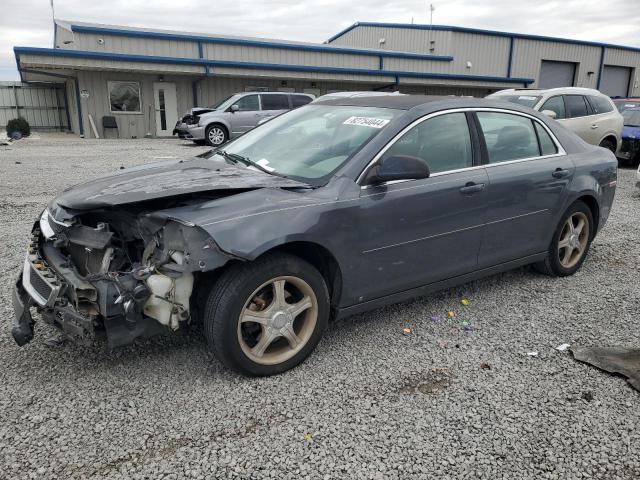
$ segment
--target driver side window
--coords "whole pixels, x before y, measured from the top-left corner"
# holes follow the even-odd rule
[[[258,97],[258,95],[251,95],[240,98],[236,103],[239,107],[239,111],[259,111],[260,107]]]
[[[438,116],[425,121],[417,125],[407,132],[384,153],[383,158],[395,156],[409,156],[418,158],[425,162],[429,168],[431,174],[471,167],[473,163],[471,140],[465,113],[451,113]]]

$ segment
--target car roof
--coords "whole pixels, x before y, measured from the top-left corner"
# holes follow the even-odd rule
[[[292,92],[269,91],[248,91],[246,92],[239,92],[234,95],[238,95],[261,94],[270,95],[276,94],[285,95],[298,95],[303,96],[312,97],[312,95],[304,93]]]
[[[487,108],[487,107],[504,109],[536,115],[536,113],[529,108],[513,103],[490,98],[486,99],[471,97],[439,96],[417,95],[404,95],[400,96],[380,96],[345,98],[340,98],[315,101],[312,105],[343,106],[354,106],[384,108],[403,110],[409,110],[424,107],[425,112],[459,108]]]
[[[492,94],[496,96],[505,95],[532,95],[562,94],[570,94],[597,95],[606,96],[598,90],[580,87],[557,87],[559,88],[541,89],[529,89],[525,88],[521,89],[508,89],[499,91]]]

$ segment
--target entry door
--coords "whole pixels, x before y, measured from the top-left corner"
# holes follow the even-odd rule
[[[156,127],[156,136],[171,136],[175,125],[178,119],[177,104],[176,87],[174,83],[159,82],[154,84],[154,92]]]
[[[424,160],[432,173],[430,178],[366,187],[361,192],[359,220],[357,230],[360,236],[359,269],[361,278],[367,279],[356,287],[356,298],[367,300],[467,273],[476,269],[487,205],[488,178],[485,169],[480,166],[472,167],[479,159],[474,155],[465,113],[449,113],[427,119],[407,132],[383,154],[383,158],[409,156]]]

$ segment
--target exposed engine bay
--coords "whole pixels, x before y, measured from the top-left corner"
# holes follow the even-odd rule
[[[129,343],[139,336],[149,336],[167,329],[175,331],[192,319],[191,301],[196,275],[223,265],[232,256],[223,254],[208,234],[197,226],[161,215],[148,204],[132,205],[125,209],[101,209],[75,213],[54,204],[44,211],[34,227],[23,274],[23,286],[47,322],[55,325],[76,341],[89,342],[104,333],[110,347]]]

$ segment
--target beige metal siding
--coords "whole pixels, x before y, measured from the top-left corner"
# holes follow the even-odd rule
[[[596,87],[601,51],[600,47],[567,43],[534,40],[516,39],[514,43],[514,54],[512,72],[513,76],[533,78],[537,81],[531,86],[536,88],[542,60],[551,60],[577,63],[575,86],[590,88]]]
[[[94,138],[89,124],[88,115],[92,115],[100,135],[104,136],[102,125],[102,116],[116,116],[120,138],[143,138],[148,132],[155,136],[155,118],[153,84],[158,81],[158,77],[154,75],[108,72],[81,72],[78,75],[80,89],[88,93],[89,97],[81,100],[83,115],[83,122],[86,138]],[[140,83],[141,97],[141,113],[126,113],[110,112],[108,81],[136,81]],[[178,115],[192,106],[191,80],[183,77],[166,76],[164,81],[176,84],[178,107]],[[109,137],[114,134],[110,130]]]
[[[190,58],[198,58],[198,47],[196,42],[156,39],[95,34],[78,33],[74,33],[76,49],[79,50],[128,54],[171,57]],[[103,43],[98,42],[102,39]]]
[[[26,119],[33,129],[58,129],[65,130],[69,128],[67,118],[64,90],[61,84],[22,84],[18,82],[0,82],[0,126],[5,126],[9,120],[19,117]]]

